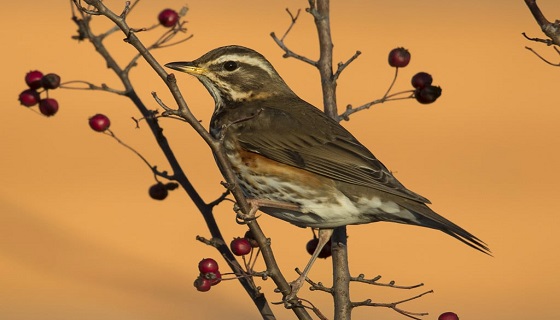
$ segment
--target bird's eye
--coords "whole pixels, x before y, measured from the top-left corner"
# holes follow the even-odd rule
[[[223,68],[227,71],[233,71],[237,69],[238,67],[237,63],[234,61],[226,61],[223,66]]]

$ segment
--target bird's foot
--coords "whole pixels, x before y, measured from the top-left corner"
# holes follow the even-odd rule
[[[291,289],[290,293],[285,296],[284,296],[283,300],[286,305],[291,305],[293,306],[299,304],[299,299],[297,295],[299,291],[305,282],[305,277],[300,276],[299,278],[289,284]]]
[[[236,203],[234,206],[234,210],[236,213],[236,222],[239,224],[246,224],[251,221],[256,219],[260,216],[255,215],[259,208],[258,204],[251,200],[247,200],[250,206],[249,212],[246,214],[242,212],[242,211]]]

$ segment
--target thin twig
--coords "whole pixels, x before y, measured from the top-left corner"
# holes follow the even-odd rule
[[[80,80],[71,80],[73,81],[68,81],[60,84],[60,87],[65,89],[76,90],[92,90],[103,91],[113,93],[120,95],[126,95],[126,91],[111,88],[105,84],[102,84],[99,86],[89,82]],[[83,84],[87,86],[85,87],[71,86],[74,84]]]
[[[351,105],[347,105],[346,110],[338,116],[338,121],[344,120],[348,121],[351,114],[361,111],[366,110],[377,104],[379,104],[390,101],[402,100],[409,99],[413,97],[414,90],[406,90],[392,94],[391,94],[383,98],[376,99],[359,106],[360,107],[354,107]],[[401,95],[405,95],[401,97]]]
[[[337,70],[333,76],[333,77],[335,81],[338,80],[339,77],[343,70],[356,59],[361,55],[361,51],[356,51],[354,55],[347,60],[346,62],[342,63],[343,62],[338,63]]]
[[[530,51],[543,61],[548,64],[554,66],[560,66],[560,62],[558,63],[553,63],[549,61],[538,53],[533,49],[529,47],[525,46],[527,47],[524,48]],[[555,47],[554,46],[555,51],[560,55],[560,51]]]
[[[291,30],[292,28],[295,24],[298,18],[301,11],[301,9],[298,9],[296,15],[294,16],[289,9],[290,8],[286,8],[286,10],[289,15],[291,19],[291,23],[284,34],[281,38],[280,40],[283,42],[286,37]]]
[[[291,50],[285,45],[284,41],[286,37],[289,33],[296,22],[299,16],[300,11],[299,8],[295,17],[288,8],[286,10],[290,17],[291,21],[289,26],[282,37],[278,38],[274,32],[271,32],[270,36],[271,36],[278,46],[285,52],[283,56],[285,58],[291,57],[316,67],[318,62],[296,53]]]
[[[390,287],[400,289],[412,289],[420,287],[424,285],[423,283],[408,286],[396,285],[394,280],[387,283],[378,282],[382,277],[379,275],[371,279],[365,279],[364,273],[357,276],[359,277],[351,277],[350,280],[351,281],[363,283],[380,286]]]
[[[398,313],[413,319],[418,320],[422,320],[416,316],[425,316],[429,313],[413,312],[407,311],[398,307],[398,305],[409,301],[417,299],[425,295],[433,292],[433,290],[429,290],[413,297],[405,299],[400,301],[389,303],[376,303],[369,299],[359,302],[353,302],[352,305],[353,308],[362,306],[381,307],[386,307],[392,309]]]

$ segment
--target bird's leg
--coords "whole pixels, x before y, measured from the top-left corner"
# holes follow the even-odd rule
[[[333,233],[333,229],[319,229],[318,236],[318,244],[311,258],[303,271],[297,279],[290,284],[291,288],[291,292],[286,296],[285,295],[284,301],[288,301],[293,300],[296,296],[298,292],[304,284],[308,274],[311,268],[318,256],[321,251],[325,245],[330,240]]]

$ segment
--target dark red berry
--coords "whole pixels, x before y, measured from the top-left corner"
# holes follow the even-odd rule
[[[214,259],[210,258],[204,258],[199,262],[198,267],[199,271],[203,274],[214,272],[214,273],[218,271],[219,268],[217,263]]]
[[[414,96],[419,103],[424,104],[428,104],[432,103],[438,99],[441,96],[442,90],[439,86],[430,86],[432,85],[422,88],[416,89],[414,93]]]
[[[179,15],[175,10],[171,9],[165,9],[158,14],[158,19],[160,23],[160,24],[166,27],[171,27],[175,25],[178,21],[179,19]]]
[[[204,277],[210,280],[212,286],[216,285],[221,282],[222,278],[221,273],[218,271],[214,271],[216,272],[212,272],[204,274]]]
[[[254,248],[258,247],[258,244],[251,230],[249,230],[245,233],[244,238],[248,240],[252,247]]]
[[[60,76],[57,76],[59,75],[53,73],[49,73],[49,74],[43,76],[41,80],[41,84],[43,88],[48,89],[55,89],[59,87],[60,83]]]
[[[459,319],[458,315],[452,312],[444,312],[446,313],[442,313],[438,318],[438,320],[459,320]]]
[[[40,71],[34,70],[36,71],[30,71],[30,72],[26,74],[25,79],[26,84],[28,85],[30,89],[37,89],[41,87],[41,80],[43,76],[43,75]]]
[[[419,89],[423,88],[432,84],[433,79],[431,75],[425,72],[419,72],[413,76],[411,80],[411,83],[414,88],[419,88]]]
[[[26,107],[30,107],[35,105],[39,102],[40,98],[40,96],[38,92],[33,89],[27,89],[20,93],[19,98],[20,103]]]
[[[388,58],[389,65],[393,67],[404,67],[408,65],[410,61],[411,57],[411,56],[408,50],[404,48],[400,47],[394,49],[390,51]]]
[[[168,193],[167,189],[163,183],[159,182],[150,187],[149,189],[149,193],[150,197],[156,200],[163,200],[167,197]]]
[[[108,117],[102,114],[97,114],[89,118],[89,125],[93,130],[98,132],[102,132],[108,129],[110,125],[110,121]]]
[[[194,285],[197,290],[201,292],[205,292],[210,290],[212,285],[212,280],[208,279],[207,279],[204,277],[199,277],[194,281]]]
[[[249,241],[245,238],[235,238],[230,244],[230,248],[233,253],[238,256],[242,256],[247,254],[251,252],[252,248],[252,247]]]
[[[39,102],[39,109],[42,114],[48,117],[52,116],[57,113],[57,112],[59,108],[58,103],[55,99],[49,98],[45,98],[47,99],[41,99]]]
[[[331,245],[331,241],[329,240],[325,245],[320,252],[318,256],[318,258],[325,258],[325,259],[331,256],[332,254]],[[306,245],[306,249],[309,254],[312,255],[316,249],[318,245],[319,239],[317,238],[312,238]]]

